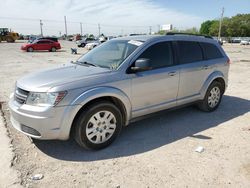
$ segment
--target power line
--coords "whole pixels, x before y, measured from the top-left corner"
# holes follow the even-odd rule
[[[42,36],[43,34],[44,29],[48,30],[48,31],[55,30],[58,32],[58,29],[54,29],[54,23],[61,23],[61,27],[63,27],[64,24],[65,33],[66,35],[70,34],[68,32],[68,24],[80,24],[80,31],[81,35],[83,35],[83,32],[82,27],[86,28],[84,30],[85,32],[91,29],[88,28],[96,28],[96,25],[98,25],[98,33],[100,36],[101,32],[101,27],[104,28],[102,32],[105,32],[105,28],[114,28],[111,30],[119,30],[120,33],[121,29],[123,34],[124,29],[127,30],[134,30],[134,33],[147,33],[146,31],[149,27],[149,32],[152,33],[152,26],[132,25],[115,25],[105,24],[97,23],[99,24],[93,23],[84,22],[78,21],[68,21],[65,15],[64,18],[65,19],[60,20],[36,18],[26,18],[18,17],[20,18],[10,17],[2,17],[1,15],[0,20],[5,19],[13,21],[22,21],[35,22],[39,22],[40,26],[40,32]],[[33,25],[33,27],[30,26],[33,24],[22,24],[22,26],[31,28],[35,29]],[[49,22],[53,23],[53,26],[50,26]],[[70,26],[70,31],[72,30]],[[46,27],[45,28],[43,27],[46,25]],[[12,22],[8,22],[9,24]],[[77,28],[78,32],[80,32],[79,31]],[[45,25],[44,25],[45,22],[46,24]],[[73,30],[76,31],[76,29]]]
[[[54,22],[63,23],[66,21],[60,20],[45,19],[33,18],[24,18],[8,17],[0,17],[0,19],[16,20],[27,21],[38,21],[43,20],[45,22]],[[147,28],[150,26],[134,25],[114,25],[106,24],[102,24],[102,26],[107,27],[120,27],[118,28],[125,27],[142,28]],[[97,24],[88,22],[74,21],[67,21],[67,23],[73,23],[78,24],[80,23],[88,25],[95,25]]]

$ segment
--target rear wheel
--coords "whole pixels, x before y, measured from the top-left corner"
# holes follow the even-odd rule
[[[52,47],[51,50],[51,52],[56,52],[56,48],[54,47]]]
[[[77,143],[82,147],[89,149],[101,149],[106,147],[112,143],[119,134],[122,128],[122,115],[119,109],[113,104],[109,102],[104,101],[102,102],[96,103],[84,109],[78,117],[74,124],[74,137]]]
[[[198,105],[199,109],[201,109],[203,111],[209,112],[213,111],[217,109],[221,101],[221,99],[223,92],[223,87],[221,83],[216,81],[214,81],[209,87],[204,98]]]
[[[31,47],[30,47],[26,50],[29,52],[33,52],[35,50]]]

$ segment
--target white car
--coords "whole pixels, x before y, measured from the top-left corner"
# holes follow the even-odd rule
[[[249,45],[249,41],[245,40],[241,40],[240,45]]]
[[[98,41],[92,41],[94,42],[87,43],[86,46],[87,50],[90,50],[94,48],[99,45],[100,45],[100,42]]]

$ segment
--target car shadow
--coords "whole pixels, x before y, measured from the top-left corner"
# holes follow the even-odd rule
[[[47,50],[34,50],[33,52],[29,52],[23,51],[23,52],[32,54],[39,53],[56,53],[63,52],[67,52],[67,50],[58,50],[55,52],[51,52]]]
[[[205,136],[198,133],[200,132],[213,127],[242,115],[250,111],[250,101],[245,99],[231,96],[224,96],[221,105],[216,111],[209,113],[202,112],[192,107],[186,107],[181,109],[170,111],[163,111],[153,115],[152,117],[141,120],[131,124],[127,127],[125,127],[120,135],[114,143],[107,148],[97,151],[86,150],[79,147],[73,139],[66,141],[50,141],[34,140],[34,143],[39,150],[52,157],[60,160],[73,161],[93,161],[128,156],[142,153],[153,150],[186,137],[192,137],[196,139],[214,139],[208,135]]]

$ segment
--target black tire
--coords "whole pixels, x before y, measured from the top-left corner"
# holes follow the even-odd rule
[[[207,90],[206,94],[204,98],[201,102],[198,103],[198,108],[203,111],[207,112],[211,112],[217,109],[220,103],[222,98],[223,92],[224,89],[222,84],[219,82],[215,81],[211,83]],[[210,104],[209,103],[209,97],[212,97],[210,92],[214,89],[217,88],[218,88],[220,92],[218,102],[214,105],[216,106],[214,106]]]
[[[13,43],[15,40],[13,38],[9,37],[7,37],[6,41],[9,43]]]
[[[75,122],[74,120],[73,131],[74,137],[76,141],[80,146],[85,148],[87,149],[91,149],[96,150],[104,148],[111,144],[116,138],[118,136],[122,129],[122,124],[123,120],[122,119],[122,115],[120,111],[114,104],[107,101],[100,101],[102,102],[95,103],[87,107],[81,113],[77,118]],[[111,112],[114,116],[116,120],[116,127],[112,135],[109,139],[102,143],[93,143],[87,136],[86,129],[88,125],[89,127],[89,121],[93,115],[101,111],[106,111]],[[95,130],[93,130],[97,132],[99,131]],[[108,134],[110,133],[106,133],[104,134]]]
[[[85,43],[82,43],[80,46],[84,48],[86,45]]]
[[[56,52],[56,48],[54,47],[52,47],[50,51],[52,52]]]
[[[27,52],[33,52],[35,50],[31,47],[30,46],[27,50]]]

